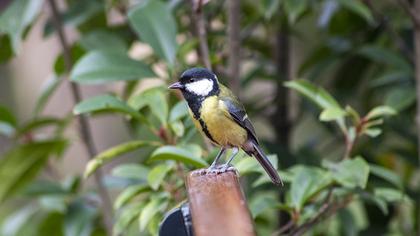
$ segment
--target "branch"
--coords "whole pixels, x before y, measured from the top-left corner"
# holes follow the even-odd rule
[[[408,1],[404,0],[396,0],[403,9],[411,18],[414,24],[417,28],[420,28],[420,17],[419,15],[414,8],[415,7],[412,7]]]
[[[63,26],[55,0],[48,0],[49,6],[51,10],[54,27],[56,28],[58,35],[60,44],[62,48],[63,52],[63,57],[65,65],[66,73],[69,74],[73,66],[73,62],[71,57],[71,53],[68,41],[64,32]],[[112,236],[112,206],[110,198],[102,181],[103,173],[99,170],[94,173],[96,183],[99,193],[101,199],[103,204],[104,216],[104,223],[108,236]],[[87,152],[90,160],[96,155],[97,151],[94,145],[93,140],[88,121],[85,115],[78,116],[78,121],[80,125],[78,131],[81,138],[84,146]],[[80,89],[78,85],[70,82],[71,91],[74,103],[77,104],[82,100]]]
[[[229,49],[228,68],[229,83],[230,87],[235,94],[238,95],[240,90],[240,40],[241,42],[240,35],[240,0],[229,0],[228,3],[228,47]]]
[[[323,204],[320,209],[318,213],[310,220],[303,224],[299,226],[290,233],[290,235],[294,236],[298,236],[302,235],[317,224],[323,220],[329,217],[334,214],[339,210],[345,207],[352,201],[353,197],[352,195],[348,195],[342,202],[331,202],[329,201]]]
[[[207,69],[212,69],[210,60],[209,51],[207,40],[206,26],[205,21],[203,14],[203,0],[190,0],[190,3],[192,11],[191,18],[192,16],[192,23],[194,27],[195,33],[199,41],[199,49],[200,59]]]

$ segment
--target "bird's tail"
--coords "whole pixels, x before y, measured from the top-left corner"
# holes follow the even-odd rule
[[[277,171],[273,166],[267,157],[256,142],[252,141],[250,143],[252,147],[248,147],[245,151],[249,155],[250,155],[254,156],[264,169],[271,179],[274,184],[283,186],[283,183]]]

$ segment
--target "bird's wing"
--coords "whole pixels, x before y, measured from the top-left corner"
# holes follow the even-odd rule
[[[230,116],[234,121],[242,127],[247,130],[251,137],[255,140],[257,144],[259,143],[253,126],[243,106],[232,92],[227,88],[222,85],[221,86],[221,91],[219,95],[219,99],[224,102],[225,106],[226,106]]]

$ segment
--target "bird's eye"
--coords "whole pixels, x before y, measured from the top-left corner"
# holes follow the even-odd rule
[[[194,78],[190,78],[192,79],[189,79],[190,84],[191,83],[196,81],[196,79]]]

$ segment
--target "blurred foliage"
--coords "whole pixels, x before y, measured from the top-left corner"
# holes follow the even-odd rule
[[[259,1],[243,0],[241,4],[241,58],[244,63],[241,72],[241,91],[250,116],[271,126],[264,117],[271,115],[276,106],[271,90],[252,97],[244,95],[262,82],[274,86],[281,77],[277,72],[274,53],[277,47],[274,37],[281,27],[294,46],[288,49],[295,66],[294,80],[287,82],[285,86],[308,98],[292,102],[289,109],[297,111],[292,120],[290,155],[270,155],[272,162],[279,166],[286,185],[280,189],[274,187],[256,161],[250,158],[237,158],[234,164],[244,180],[243,185],[259,235],[286,232],[296,233],[305,228],[313,235],[413,235],[419,229],[420,195],[420,171],[417,155],[415,124],[415,96],[412,35],[413,27],[408,16],[394,2],[330,0],[267,0]],[[31,119],[23,122],[5,106],[0,105],[0,134],[10,139],[15,145],[0,158],[0,198],[1,220],[0,235],[106,235],[106,230],[102,222],[104,207],[96,190],[82,185],[83,179],[79,176],[62,176],[54,171],[50,158],[60,158],[72,141],[63,133],[78,115],[122,115],[133,140],[102,151],[86,165],[85,178],[102,166],[125,153],[134,152],[136,158],[129,163],[120,163],[103,179],[108,189],[119,194],[113,199],[115,235],[155,235],[164,213],[186,200],[185,174],[192,169],[204,167],[215,157],[217,150],[207,149],[188,115],[186,105],[177,94],[168,93],[166,86],[187,68],[198,65],[197,40],[192,32],[191,7],[186,1],[162,1],[68,0],[60,14],[65,27],[70,27],[79,33],[79,37],[69,48],[75,66],[67,73],[63,54],[57,56],[50,79],[43,86]],[[42,7],[43,0],[14,0],[0,14],[0,62],[6,62],[19,53],[20,45],[41,14],[52,15]],[[74,84],[86,86],[97,84],[122,83],[124,88],[81,101],[72,111],[59,117],[43,116],[43,109],[59,85],[68,76]],[[223,82],[229,81],[220,68],[227,64],[226,31],[227,14],[225,1],[215,0],[204,5],[204,15],[208,21],[207,30],[211,61]],[[279,226],[275,216],[280,210],[290,217],[289,230]],[[269,138],[262,141],[270,153],[277,153],[286,147],[279,147],[278,142]],[[44,22],[44,38],[56,33],[53,16]],[[157,86],[145,90],[141,84],[148,80],[160,81]],[[286,196],[281,202],[277,196],[280,191]]]

